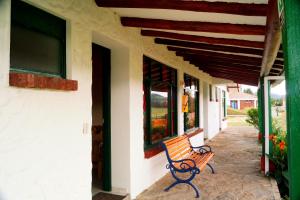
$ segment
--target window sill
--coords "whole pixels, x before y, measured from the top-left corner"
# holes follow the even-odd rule
[[[144,158],[147,159],[151,158],[160,153],[163,152],[163,149],[161,145],[158,145],[154,147],[146,150],[144,152]]]
[[[187,138],[190,138],[204,131],[203,130],[202,128],[198,128],[195,130],[187,133],[183,133],[189,137]]]
[[[48,89],[56,90],[71,91],[77,91],[78,89],[78,81],[74,80],[69,80],[61,78],[55,77],[50,77],[39,75],[27,73],[22,73],[10,72],[9,77],[9,85],[14,87],[27,88]]]

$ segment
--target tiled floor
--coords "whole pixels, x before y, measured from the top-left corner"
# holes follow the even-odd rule
[[[192,181],[201,189],[201,195],[200,199],[207,200],[280,200],[278,190],[274,181],[262,175],[260,171],[260,165],[261,145],[258,144],[256,131],[250,127],[231,127],[222,132],[209,143],[216,155],[215,154],[213,165],[217,171],[216,174],[211,174],[210,170],[206,169]],[[183,184],[178,185],[170,190],[169,192],[164,192],[163,189],[172,183],[173,179],[170,174],[168,174],[148,189],[138,196],[137,200],[182,200],[195,199],[195,194],[190,186]]]

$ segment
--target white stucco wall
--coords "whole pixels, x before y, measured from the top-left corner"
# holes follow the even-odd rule
[[[79,91],[71,92],[16,88],[8,86],[10,30],[10,0],[1,0],[0,5],[0,132],[0,200],[36,199],[63,200],[69,199],[78,200],[91,199],[91,139],[90,128],[92,120],[91,108],[92,104],[91,93],[92,70],[91,63],[91,46],[93,42],[111,49],[112,53],[112,79],[111,84],[112,90],[111,105],[112,127],[112,182],[113,190],[130,193],[133,198],[160,178],[167,172],[165,168],[166,156],[162,153],[150,159],[144,159],[143,122],[142,70],[143,54],[166,64],[178,70],[178,84],[183,78],[184,73],[190,74],[200,79],[202,85],[213,82],[213,78],[181,59],[161,45],[155,45],[152,38],[141,37],[138,29],[122,27],[118,16],[109,9],[98,8],[93,0],[71,0],[67,1],[55,0],[28,0],[28,2],[67,20],[68,24],[67,37],[67,78],[79,81]],[[215,114],[219,108],[215,102],[208,102],[208,128],[205,123],[205,104],[201,91],[200,102],[200,125],[207,129],[210,138],[218,132],[214,127],[218,127]],[[181,111],[181,96],[184,90],[178,85],[178,133],[183,134],[183,115]],[[85,125],[89,127],[87,133],[82,132]]]

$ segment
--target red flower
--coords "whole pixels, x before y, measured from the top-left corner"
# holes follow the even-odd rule
[[[271,140],[273,140],[275,135],[274,134],[270,134],[269,136],[269,140],[273,141]]]
[[[285,148],[285,143],[286,142],[282,141],[279,143],[279,147],[282,152]]]

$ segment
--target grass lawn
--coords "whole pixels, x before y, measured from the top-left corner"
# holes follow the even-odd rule
[[[251,126],[245,121],[247,117],[245,116],[227,116],[227,122],[229,127],[238,126]]]

